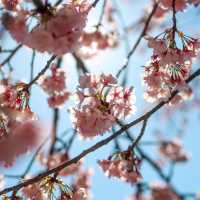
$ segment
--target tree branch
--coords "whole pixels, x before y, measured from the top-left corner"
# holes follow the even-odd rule
[[[144,119],[142,127],[140,133],[136,139],[134,141],[130,147],[130,148],[134,149],[138,144],[145,132],[147,124],[147,120],[149,119]]]
[[[143,35],[144,37],[147,31],[151,20],[154,14],[155,13],[158,6],[158,5],[156,2],[153,6],[153,8],[148,17],[145,24],[143,29],[140,34],[137,40],[128,54],[125,61],[124,65],[122,65],[122,66],[119,70],[116,75],[116,77],[119,77],[122,72],[128,65],[131,57],[137,48],[141,41],[143,37]]]
[[[25,89],[29,89],[43,74],[48,70],[53,60],[55,60],[56,56],[54,54],[47,62],[46,66],[38,73],[36,77],[27,84]]]
[[[22,44],[19,45],[11,51],[10,55],[1,63],[0,64],[0,68],[4,65],[10,61],[15,54],[22,46]]]

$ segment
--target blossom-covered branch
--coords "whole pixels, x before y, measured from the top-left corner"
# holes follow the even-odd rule
[[[127,124],[123,125],[123,127],[112,135],[103,140],[102,140],[89,148],[85,150],[81,153],[72,159],[68,161],[67,161],[55,168],[47,171],[31,179],[24,181],[24,182],[14,186],[6,188],[0,192],[0,195],[7,193],[14,190],[18,190],[24,187],[39,181],[43,178],[51,174],[56,173],[63,169],[64,168],[69,166],[74,163],[77,163],[80,159],[84,157],[90,153],[95,151],[103,146],[107,144],[115,138],[122,134],[125,131],[142,121],[147,119],[152,115],[163,107],[167,102],[165,102],[163,101],[154,107],[149,111],[140,117],[133,121]],[[198,69],[188,78],[186,82],[188,83],[200,75],[200,69]],[[177,93],[178,95],[178,91],[174,91],[170,98],[168,99],[171,100]]]
[[[0,173],[0,196],[2,200],[20,199],[33,200],[90,200],[92,196],[90,192],[91,185],[90,178],[92,174],[91,169],[86,169],[89,154],[94,156],[96,152],[106,146],[111,149],[108,154],[96,161],[101,170],[95,178],[95,184],[98,180],[98,175],[103,172],[108,178],[117,180],[130,185],[133,193],[128,200],[187,200],[191,199],[200,200],[200,194],[191,191],[186,180],[188,191],[178,186],[178,181],[175,179],[179,164],[189,162],[192,155],[185,150],[192,145],[184,145],[183,137],[188,132],[192,122],[192,126],[197,124],[195,117],[200,104],[200,96],[198,91],[199,81],[189,84],[193,80],[200,75],[200,69],[195,70],[194,62],[199,62],[200,41],[198,37],[199,29],[192,23],[188,24],[186,19],[195,20],[200,4],[200,0],[152,0],[147,4],[143,1],[138,2],[104,1],[96,0],[92,1],[86,0],[58,0],[54,1],[46,0],[21,1],[16,0],[1,0],[0,17],[0,60],[0,128],[0,166],[5,167],[10,167],[12,171],[8,173]],[[18,172],[18,168],[11,168],[16,164],[20,165],[19,158],[29,153],[33,154],[27,162],[22,172]],[[198,141],[196,137],[188,134],[187,143]],[[132,61],[143,68],[128,68]],[[88,140],[94,141],[91,146],[81,149],[82,145],[87,145]],[[115,68],[122,58],[126,59],[119,69]],[[113,194],[115,199],[119,197],[120,190],[116,190]],[[152,107],[146,110],[147,103],[154,103]],[[131,58],[140,46],[137,57]],[[140,116],[133,117],[139,109]],[[100,199],[106,198],[102,192]],[[36,68],[41,70],[35,75]],[[16,182],[11,186],[11,179]],[[44,58],[46,63],[41,67]],[[188,114],[194,108],[195,112]],[[189,174],[194,175],[194,169]],[[38,87],[31,87],[36,83]],[[28,78],[29,82],[23,80]]]

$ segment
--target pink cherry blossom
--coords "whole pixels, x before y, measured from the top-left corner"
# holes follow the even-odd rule
[[[85,190],[86,189],[80,188],[79,189],[73,192],[72,196],[66,193],[61,194],[61,198],[60,196],[59,200],[87,200],[87,196]]]
[[[181,65],[185,64],[188,65],[192,62],[192,58],[196,57],[197,54],[199,50],[199,46],[200,42],[199,39],[196,39],[186,36],[181,32],[177,31],[177,34],[179,38],[182,42],[182,49],[178,48],[176,45],[176,41],[173,40],[172,37],[173,32],[171,28],[165,31],[166,35],[162,38],[157,38],[159,37],[154,38],[150,37],[145,37],[148,41],[148,46],[153,49],[153,56],[157,56],[160,60],[160,64],[165,66],[168,65],[172,65],[177,64]]]
[[[29,120],[24,122],[16,121],[7,121],[7,124],[4,124],[6,134],[0,138],[0,163],[4,165],[4,166],[8,166],[12,165],[15,160],[17,156],[24,154],[28,151],[37,146],[41,143],[40,142],[44,140],[44,130],[42,126],[38,121],[33,120]],[[4,123],[1,120],[0,124]]]
[[[176,11],[183,11],[187,6],[187,4],[188,0],[179,0],[175,2],[175,5]],[[162,7],[166,9],[168,9],[172,10],[172,4],[173,0],[161,0],[159,1],[161,5],[161,7]]]
[[[91,186],[91,182],[90,178],[92,175],[92,169],[87,169],[89,170],[81,170],[76,174],[76,178],[73,185],[74,188],[83,188],[87,191],[89,190]]]
[[[0,162],[6,166],[10,166],[18,156],[25,153],[34,147],[40,144],[40,143],[45,137],[48,131],[44,129],[44,127],[41,122],[38,121],[35,114],[30,110],[29,103],[29,92],[26,88],[26,84],[22,82],[18,82],[17,84],[13,85],[7,81],[3,81],[1,86],[0,97],[0,109],[1,107],[0,117]]]
[[[82,46],[81,47],[77,52],[82,58],[90,58],[93,56],[97,55],[100,50],[104,50],[108,48],[114,48],[118,45],[117,36],[113,32],[107,33],[103,33],[103,32],[99,30],[96,30],[92,32],[85,32],[82,34],[81,41]]]
[[[65,92],[61,94],[58,94],[51,96],[48,98],[48,102],[49,106],[53,108],[57,108],[64,104],[69,98],[69,92]]]
[[[176,195],[176,194],[173,193],[167,185],[159,183],[155,183],[157,184],[153,184],[152,187],[152,199],[155,200],[180,200]]]
[[[83,45],[86,46],[90,46],[95,45],[97,49],[104,49],[108,47],[109,45],[108,35],[103,35],[100,31],[96,31],[91,33],[84,32],[84,33],[81,40],[82,40]]]
[[[121,152],[113,156],[106,160],[102,160],[98,162],[103,171],[105,172],[107,176],[112,177],[117,177],[124,181],[129,182],[132,184],[137,182],[140,180],[141,176],[139,171],[140,163],[140,159],[135,155],[128,150],[128,151]]]
[[[172,140],[167,142],[168,141],[164,142],[166,141],[161,142],[160,148],[159,149],[160,155],[161,155],[170,160],[174,162],[184,162],[188,160],[189,158],[188,154],[184,151],[180,140],[176,138]]]
[[[191,69],[193,59],[197,54],[199,50],[199,40],[186,36],[181,32],[177,31],[177,36],[181,39],[182,43],[182,49],[177,47],[176,46],[176,41],[172,39],[172,29],[170,29],[165,32],[166,35],[161,39],[157,37],[155,38],[147,37],[149,47],[153,49],[153,55],[150,62],[146,65],[143,77],[143,83],[146,88],[146,92],[145,92],[144,96],[148,101],[153,102],[157,100],[167,100],[168,98],[175,89],[184,85],[186,80],[189,76]],[[191,89],[182,89],[180,93],[174,97],[170,103],[170,105],[177,104],[183,100],[190,99],[191,95]]]
[[[69,160],[70,160],[67,154],[63,153],[53,153],[51,156],[50,154],[48,158],[46,158],[44,154],[39,154],[38,159],[42,165],[47,166],[48,166],[49,169],[52,169],[60,165]],[[68,166],[60,171],[59,175],[64,176],[68,176],[73,174],[77,172],[79,169],[82,163],[80,160],[79,162],[72,164],[69,166]]]
[[[0,103],[1,111],[2,111],[10,118],[14,120],[20,120],[22,121],[28,119],[35,119],[36,117],[34,113],[32,112],[31,111],[29,105],[29,92],[26,88],[26,84],[22,82],[18,82],[17,84],[13,85],[9,83],[8,83],[1,85],[2,89],[0,93]]]
[[[23,188],[22,187],[22,192],[24,196],[25,197],[29,199],[30,200],[47,200],[47,198],[39,186],[39,184],[35,183],[36,184],[32,184],[27,186]]]
[[[89,190],[91,186],[91,179],[90,179],[92,175],[92,170],[90,169],[86,170],[81,170],[76,174],[75,179],[73,182],[72,188],[76,191],[77,190],[80,188],[83,188],[86,196],[88,200],[89,198],[90,200],[90,190]]]
[[[50,76],[45,77],[42,83],[42,87],[44,90],[45,91],[49,94],[51,94],[55,92],[59,92],[58,93],[63,91],[64,89],[65,91],[66,85],[66,75],[64,71],[60,68],[56,68],[58,67],[54,64],[52,64],[51,69],[51,71],[52,75]]]
[[[87,75],[80,77],[79,84],[80,84],[77,93],[78,98],[77,107],[71,108],[72,119],[75,126],[79,134],[84,138],[91,137],[102,134],[108,130],[115,123],[117,119],[124,118],[129,115],[135,112],[135,106],[133,105],[135,102],[135,97],[134,93],[133,88],[124,88],[117,86],[115,78],[111,75],[107,75],[101,74],[103,75]]]
[[[47,52],[52,53],[57,55],[61,55],[69,52],[73,52],[79,45],[79,40],[86,22],[87,15],[90,7],[85,1],[79,3],[76,1],[71,1],[63,5],[56,10],[50,7],[46,6],[42,13],[39,12],[37,13],[38,23],[30,32],[28,30],[27,19],[31,13],[20,10],[17,12],[16,16],[6,13],[4,14],[3,21],[6,28],[10,33],[15,40],[29,47],[37,50],[41,52]]]
[[[50,96],[48,99],[48,103],[50,107],[56,108],[65,103],[66,100],[68,100],[70,94],[66,90],[66,76],[64,71],[60,68],[56,67],[56,65],[54,64],[52,64],[51,69],[52,74],[53,75],[44,77],[43,81],[42,81],[41,85],[44,91],[48,93]]]

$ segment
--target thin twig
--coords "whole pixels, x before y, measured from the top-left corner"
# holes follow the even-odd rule
[[[144,119],[142,127],[140,133],[136,139],[134,141],[130,147],[132,149],[136,148],[134,147],[137,146],[143,135],[144,135],[147,124],[147,120],[149,119]]]
[[[144,37],[147,31],[151,20],[157,8],[158,4],[156,3],[155,3],[152,10],[149,15],[147,19],[143,29],[140,34],[137,40],[128,54],[126,58],[125,62],[119,70],[116,75],[116,77],[119,77],[122,72],[128,65],[131,57],[137,48],[141,41],[143,37],[143,35]]]
[[[46,66],[39,72],[35,78],[26,85],[26,89],[28,89],[42,76],[49,68],[52,62],[56,57],[54,54],[47,62]]]
[[[10,55],[1,63],[0,62],[0,67],[1,67],[10,61],[15,54],[22,46],[22,44],[19,45],[11,51]]]
[[[96,7],[97,3],[101,0],[96,0],[92,3],[92,7]]]
[[[72,54],[74,58],[76,61],[77,65],[77,69],[82,71],[84,73],[82,74],[88,73],[89,73],[89,72],[84,63],[82,59],[74,53]]]
[[[30,81],[32,81],[34,76],[34,65],[36,54],[35,50],[33,50],[31,60],[30,67],[31,65],[30,76]]]
[[[69,149],[70,150],[75,139],[77,135],[76,131],[74,131],[71,137],[70,137],[66,146],[66,152],[69,153]]]
[[[46,138],[44,141],[44,142],[41,143],[41,144],[35,152],[33,156],[26,169],[24,172],[21,176],[21,178],[25,178],[25,177],[29,172],[30,171],[33,164],[35,160],[35,159],[45,144],[49,139],[50,138]]]
[[[52,155],[54,152],[54,148],[56,141],[57,132],[59,117],[59,109],[57,108],[54,109],[53,122],[53,128],[51,138],[51,143],[49,151],[49,155]]]
[[[172,0],[172,4],[173,14],[172,19],[173,23],[172,34],[172,39],[174,42],[175,38],[175,34],[177,29],[176,16],[176,0]]]
[[[103,18],[104,15],[107,2],[107,0],[104,0],[102,8],[98,22],[96,26],[95,26],[98,31],[99,29],[102,24]]]

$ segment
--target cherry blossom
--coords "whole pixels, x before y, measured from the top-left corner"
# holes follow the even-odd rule
[[[13,120],[17,120],[15,119],[22,121],[29,119],[36,119],[36,115],[30,110],[29,103],[29,92],[26,88],[26,84],[22,82],[18,82],[17,84],[13,85],[9,83],[3,84],[0,86],[2,87],[0,93],[0,103],[1,111],[3,111],[5,115],[6,115]]]
[[[92,184],[91,183],[91,179],[90,179],[92,175],[92,169],[88,169],[86,170],[81,170],[77,173],[74,181],[72,187],[73,188],[76,190],[80,189],[78,188],[83,188],[86,196],[88,200],[89,199],[90,199],[91,194],[90,193],[90,189]]]
[[[76,178],[73,185],[74,188],[83,188],[87,191],[89,190],[91,186],[91,182],[90,177],[91,177],[93,173],[92,174],[92,169],[87,169],[89,170],[81,170],[76,174]]]
[[[1,109],[0,116],[0,163],[6,166],[12,165],[17,156],[25,153],[29,150],[38,145],[45,138],[46,134],[43,133],[47,132],[41,122],[38,121],[35,114],[30,110],[29,103],[29,92],[26,88],[26,83],[20,82],[14,85],[9,84],[5,81],[3,85],[1,85],[2,89],[0,95],[0,105]]]
[[[108,48],[113,48],[117,46],[118,45],[117,41],[117,37],[113,32],[107,33],[103,33],[102,31],[96,30],[97,31],[89,32],[85,32],[82,34],[81,41],[82,46],[81,47],[77,52],[78,54],[79,55],[84,58],[90,58],[98,53],[99,50],[104,50]]]
[[[135,104],[135,97],[134,92],[132,88],[123,88],[116,85],[116,79],[111,75],[88,75],[90,74],[80,77],[78,90],[76,95],[78,100],[77,107],[71,109],[72,119],[76,129],[81,136],[85,138],[92,137],[102,134],[108,130],[116,121],[117,119],[124,118],[130,114],[134,113],[135,109],[134,102]]]
[[[51,155],[49,155],[48,160],[43,153],[38,155],[38,159],[42,165],[47,166],[48,166],[49,169],[52,169],[62,164],[68,160],[70,160],[68,155],[66,153],[62,153],[56,152],[58,153],[54,153]],[[63,176],[67,176],[71,175],[75,173],[79,170],[80,167],[82,162],[80,161],[78,162],[73,164],[67,167],[60,171],[59,175]]]
[[[139,170],[141,161],[131,150],[127,150],[127,151],[120,152],[115,154],[106,160],[102,160],[98,162],[103,171],[105,172],[107,176],[112,177],[117,177],[124,181],[128,182],[132,184],[137,182],[140,180],[141,176]]]
[[[146,90],[144,94],[144,98],[148,101],[150,102],[154,102],[158,100],[162,100],[167,101],[172,92],[176,89],[177,89],[181,92],[177,95],[170,101],[169,105],[173,105],[178,103],[182,101],[183,100],[191,99],[192,95],[192,91],[190,87],[185,84],[185,80],[186,80],[189,74],[187,71],[178,67],[174,67],[170,69],[166,70],[159,66],[159,62],[157,57],[153,58],[152,58],[151,62],[145,66],[145,68],[144,73],[142,78],[143,84],[146,88]]]
[[[155,183],[157,184],[153,184],[152,187],[152,199],[155,200],[180,200],[176,195],[176,194],[173,193],[167,185],[159,183]]]
[[[69,97],[70,93],[66,91],[66,76],[64,71],[60,68],[56,67],[56,65],[52,63],[51,70],[52,75],[44,77],[43,81],[41,82],[41,86],[45,92],[47,92],[50,96],[48,99],[48,103],[50,107],[56,108],[65,103],[65,102]]]
[[[82,188],[77,189],[79,190],[74,191],[72,195],[70,195],[66,193],[61,194],[61,198],[60,196],[59,200],[87,200],[87,196],[84,189]]]
[[[184,35],[183,33],[178,31],[177,36],[178,34],[178,36],[182,42],[182,46],[183,48],[181,49],[176,46],[176,43],[172,37],[173,29],[170,29],[165,31],[164,37],[160,39],[159,37],[154,38],[150,37],[145,37],[148,41],[148,46],[153,49],[153,55],[158,58],[160,66],[161,65],[163,65],[163,67],[176,64],[183,65],[190,65],[192,62],[192,58],[196,57],[199,50],[200,41],[197,39],[192,38]]]
[[[23,188],[22,191],[23,195],[30,200],[47,200],[47,198],[42,191],[38,184],[34,183],[36,184],[27,185],[29,186]]]
[[[188,154],[184,151],[181,143],[180,139],[176,138],[172,140],[167,142],[168,141],[165,141],[161,142],[160,148],[159,149],[160,155],[164,156],[166,158],[174,162],[184,162],[188,160],[189,158]]]
[[[199,40],[186,36],[181,32],[177,31],[177,36],[181,39],[183,47],[182,49],[178,48],[175,41],[172,36],[172,29],[170,29],[165,32],[163,39],[147,37],[148,42],[148,46],[153,49],[153,55],[150,62],[146,65],[143,77],[143,84],[145,85],[146,89],[144,96],[148,101],[153,102],[157,100],[167,100],[171,93],[173,91],[178,88],[182,90],[180,94],[173,99],[174,103],[182,100],[180,99],[190,99],[191,95],[191,89],[185,86],[185,81],[189,76],[193,59],[196,56],[199,49]]]
[[[24,154],[31,149],[39,145],[41,143],[40,142],[44,140],[45,131],[41,123],[37,121],[33,120],[29,120],[24,122],[14,121],[9,121],[7,125],[4,124],[6,130],[5,131],[5,135],[1,136],[0,141],[0,163],[7,167],[12,165],[15,160],[17,156]]]
[[[25,45],[33,49],[35,49],[41,52],[47,52],[52,53],[57,55],[61,55],[69,52],[73,52],[79,45],[79,40],[86,22],[87,15],[90,8],[90,6],[84,1],[78,3],[77,1],[71,1],[67,3],[56,9],[46,4],[40,13],[39,9],[36,13],[31,13],[28,11],[18,10],[15,16],[4,12],[3,21],[4,25],[9,32],[16,41]],[[27,18],[32,15],[36,16],[38,20],[37,25],[30,32],[28,29]]]
[[[175,7],[176,11],[183,11],[187,6],[187,4],[188,0],[179,0],[175,2]],[[172,4],[173,0],[159,0],[160,6],[164,8],[164,9],[168,9],[172,10],[173,8],[172,9]]]

